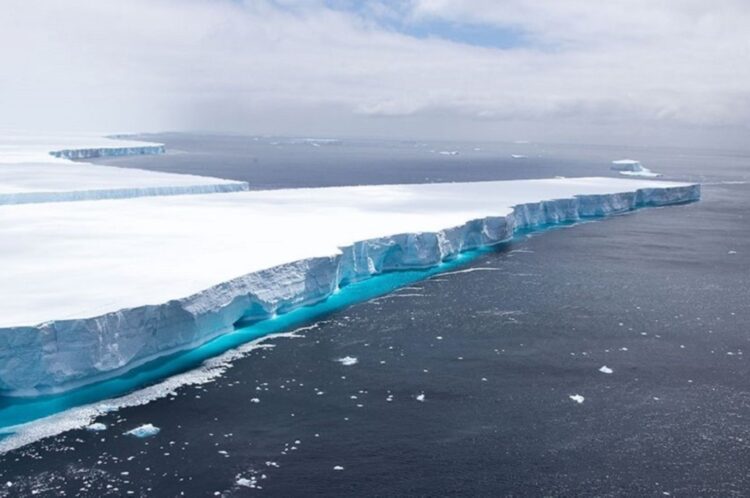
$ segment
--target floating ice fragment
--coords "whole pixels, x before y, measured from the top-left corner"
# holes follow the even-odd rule
[[[420,402],[424,402],[425,400],[425,395],[426,394],[422,393],[416,396],[416,400]]]
[[[630,159],[623,159],[621,160],[612,161],[612,165],[611,169],[617,171],[622,175],[631,176],[650,177],[652,178],[661,176],[661,174],[653,172],[647,168],[643,167],[641,163],[638,161]]]
[[[250,401],[252,403],[260,403],[260,399],[258,398],[251,398]]]
[[[148,424],[144,424],[131,430],[123,434],[133,436],[139,438],[146,438],[154,436],[160,432],[160,428],[159,428],[149,423]]]
[[[335,360],[345,366],[350,366],[354,365],[358,363],[358,359],[355,357],[349,356],[345,356],[345,357]]]
[[[243,487],[251,488],[255,488],[257,483],[257,479],[254,477],[249,478],[251,479],[241,477],[236,479],[236,485]]]
[[[608,374],[612,374],[613,372],[613,370],[605,365],[606,366],[603,366],[598,370],[602,373]]]
[[[574,395],[570,395],[569,398],[579,404],[581,404],[583,403],[585,399],[582,395],[576,394]]]
[[[106,425],[102,423],[92,423],[86,427],[87,430],[97,432],[103,431],[107,429]]]
[[[333,470],[338,471],[343,471],[344,469],[344,467],[339,465],[337,465],[333,467]]]

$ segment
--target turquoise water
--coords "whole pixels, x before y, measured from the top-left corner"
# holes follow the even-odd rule
[[[0,397],[0,430],[55,414],[71,408],[121,396],[169,377],[198,367],[206,360],[253,340],[272,334],[290,330],[315,320],[326,314],[346,307],[354,303],[365,301],[388,293],[394,290],[437,274],[454,269],[466,264],[481,254],[496,250],[497,246],[464,252],[454,259],[428,269],[388,272],[357,283],[349,284],[322,302],[301,308],[239,328],[233,332],[219,337],[199,347],[155,360],[112,379],[85,386],[63,393],[32,398]]]

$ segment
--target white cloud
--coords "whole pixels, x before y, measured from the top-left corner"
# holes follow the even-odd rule
[[[742,134],[750,116],[750,40],[745,33],[750,21],[750,4],[741,1],[643,0],[611,0],[606,2],[507,0],[416,0],[399,8],[377,1],[359,13],[328,9],[320,2],[285,1],[173,0],[86,1],[5,0],[0,18],[0,127],[95,129],[208,129],[274,133],[345,133],[413,135],[482,135],[486,138],[515,130],[545,138],[584,139],[589,132],[617,133],[626,138],[635,129],[660,128]],[[480,24],[523,31],[530,46],[503,50],[472,46],[436,38],[416,39],[379,24],[396,16],[406,25],[432,20]]]

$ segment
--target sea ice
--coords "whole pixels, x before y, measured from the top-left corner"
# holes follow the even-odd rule
[[[581,404],[583,403],[585,399],[582,395],[576,394],[574,395],[570,395],[569,398],[575,402],[579,404]]]
[[[613,372],[613,370],[605,365],[606,366],[602,366],[599,370],[601,373],[608,374],[612,374]]]
[[[106,425],[102,423],[92,423],[86,427],[87,430],[97,432],[103,431],[107,429]]]

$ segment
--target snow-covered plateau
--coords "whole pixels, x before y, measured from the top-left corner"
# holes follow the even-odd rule
[[[248,190],[247,183],[223,179],[95,165],[71,160],[104,156],[158,154],[165,152],[163,144],[114,139],[88,135],[39,136],[15,133],[11,134],[0,134],[0,205],[48,202],[57,202],[150,196],[229,192]]]
[[[691,202],[700,198],[700,185],[611,178],[562,178],[541,180],[320,188],[70,202],[0,205],[0,384],[6,394],[26,395],[64,390],[120,373],[159,356],[195,346],[230,331],[239,320],[262,319],[325,299],[345,285],[386,271],[430,267],[470,249],[506,241],[519,229],[538,228],[647,207]]]

